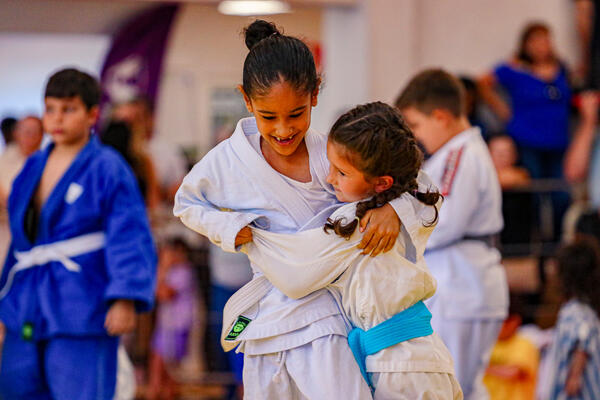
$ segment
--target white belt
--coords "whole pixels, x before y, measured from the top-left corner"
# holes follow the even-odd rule
[[[63,264],[66,269],[73,272],[80,272],[81,266],[74,262],[71,258],[102,249],[105,245],[105,234],[102,232],[95,232],[68,239],[34,247],[28,251],[22,252],[15,251],[14,255],[17,261],[10,270],[6,283],[0,292],[0,299],[4,298],[12,286],[15,273],[34,267],[44,265],[50,262],[57,261]]]

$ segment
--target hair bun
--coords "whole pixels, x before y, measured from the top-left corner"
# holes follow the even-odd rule
[[[254,22],[244,29],[245,39],[245,43],[248,49],[250,50],[258,43],[262,40],[274,34],[282,34],[273,23],[262,20],[255,20]]]

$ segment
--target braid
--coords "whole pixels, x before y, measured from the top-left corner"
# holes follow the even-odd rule
[[[350,161],[367,177],[390,176],[394,179],[391,187],[367,200],[359,202],[356,208],[356,217],[360,218],[364,217],[368,210],[381,207],[405,193],[409,193],[428,206],[433,206],[436,212],[435,217],[427,226],[431,226],[437,221],[438,211],[435,205],[439,200],[441,195],[437,192],[428,191],[424,193],[418,191],[417,177],[423,161],[423,156],[417,145],[416,139],[398,112],[391,107],[381,102],[376,102],[356,107],[340,117],[333,126],[330,133],[329,140],[343,146]],[[329,218],[324,228],[327,233],[331,229],[340,236],[348,238],[352,235],[358,224],[357,218],[345,225],[345,218],[340,218],[334,221]]]

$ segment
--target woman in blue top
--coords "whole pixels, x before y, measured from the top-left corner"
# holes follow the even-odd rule
[[[533,178],[558,178],[562,176],[562,159],[568,143],[568,116],[571,93],[569,86],[567,69],[555,54],[551,38],[550,29],[542,23],[530,23],[523,31],[518,52],[512,60],[500,64],[490,73],[480,79],[479,84],[482,96],[492,109],[506,124],[507,133],[514,139],[518,146],[522,163],[529,171]],[[496,90],[499,86],[504,89],[509,104],[502,99]]]

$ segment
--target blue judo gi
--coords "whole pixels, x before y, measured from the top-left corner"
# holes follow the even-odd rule
[[[0,368],[0,398],[4,400],[21,399],[112,399],[115,391],[118,338],[108,336],[104,326],[106,314],[113,301],[119,299],[134,299],[138,312],[152,309],[155,283],[156,254],[143,201],[131,170],[120,156],[91,137],[56,185],[39,213],[35,238],[32,243],[25,230],[25,219],[53,145],[33,155],[15,180],[8,205],[12,240],[0,280],[0,318],[6,326],[7,331]]]

